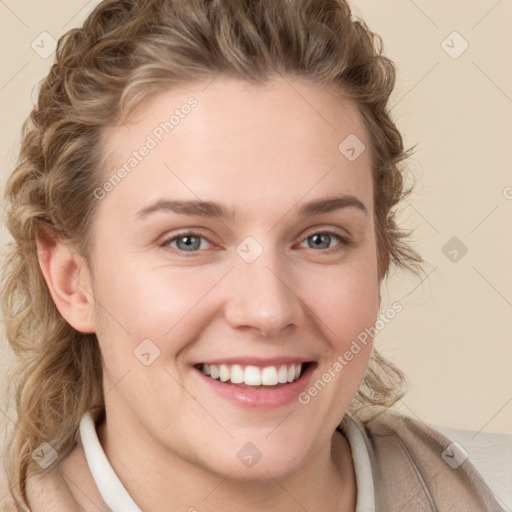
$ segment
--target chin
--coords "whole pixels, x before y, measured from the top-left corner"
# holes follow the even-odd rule
[[[292,474],[305,464],[308,456],[308,450],[304,443],[286,443],[265,441],[266,432],[259,440],[242,442],[235,440],[219,452],[215,458],[206,461],[209,470],[224,478],[228,475],[230,480],[247,481],[256,481],[265,482],[283,479]]]

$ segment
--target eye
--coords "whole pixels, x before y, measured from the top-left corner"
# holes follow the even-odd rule
[[[307,236],[302,244],[306,242],[308,244],[308,248],[319,249],[328,254],[342,250],[345,246],[349,246],[351,242],[346,236],[339,232],[330,230],[314,232]],[[199,233],[192,231],[186,231],[174,235],[165,239],[161,244],[162,247],[168,247],[177,252],[194,254],[201,250],[207,249],[202,242],[203,241],[211,245],[210,241]],[[333,247],[330,246],[334,238],[341,243]]]
[[[343,249],[344,246],[350,245],[350,242],[348,238],[342,234],[336,231],[327,230],[327,231],[314,232],[307,236],[303,243],[306,242],[309,248],[318,248],[322,250],[326,253],[333,253]],[[329,247],[330,243],[333,239],[333,238],[338,240],[340,242],[337,246],[333,247]]]
[[[164,247],[170,247],[179,251],[192,253],[204,248],[201,242],[207,240],[206,238],[195,232],[187,231],[178,234],[164,240],[161,245]],[[177,245],[172,245],[175,243]]]

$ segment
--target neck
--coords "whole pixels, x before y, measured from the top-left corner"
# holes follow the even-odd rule
[[[298,506],[303,509],[327,512],[354,512],[356,502],[355,476],[349,442],[340,432],[334,432],[329,442],[301,467],[286,476],[277,478],[268,473],[268,478],[251,481],[234,479],[227,475],[216,474],[186,460],[162,446],[147,434],[127,428],[127,423],[115,422],[117,415],[113,415],[100,425],[97,430],[99,439],[108,458],[126,489],[141,509],[157,512],[166,511],[212,512],[221,510],[225,512],[296,511]],[[126,446],[134,446],[133,450],[126,450]],[[171,502],[174,508],[169,508]]]

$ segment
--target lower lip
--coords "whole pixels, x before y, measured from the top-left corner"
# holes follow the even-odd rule
[[[194,367],[194,370],[199,376],[210,388],[215,393],[221,397],[228,400],[238,406],[250,408],[271,409],[282,407],[298,399],[298,395],[305,390],[316,365],[310,362],[297,380],[291,383],[283,384],[279,384],[275,386],[260,386],[252,388],[241,387],[230,382],[221,382],[205,375],[199,370]]]

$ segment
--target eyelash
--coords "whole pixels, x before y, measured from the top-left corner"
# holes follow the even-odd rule
[[[322,234],[332,236],[338,239],[341,243],[333,247],[319,251],[317,251],[326,254],[332,254],[341,250],[345,247],[351,246],[352,244],[351,240],[346,236],[339,232],[334,230],[322,230],[318,231],[314,231],[307,234],[303,239],[301,243],[314,235],[320,235]],[[185,257],[194,257],[203,250],[185,251],[171,247],[167,244],[184,237],[191,236],[206,240],[211,243],[206,237],[194,231],[184,231],[167,238],[161,243],[161,247],[167,248]]]

